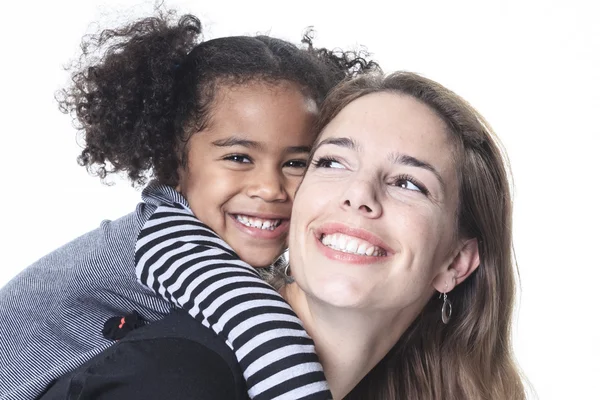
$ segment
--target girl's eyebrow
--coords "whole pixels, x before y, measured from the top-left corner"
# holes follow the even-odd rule
[[[210,143],[214,146],[219,147],[229,147],[240,146],[264,152],[266,150],[266,146],[262,142],[246,139],[242,137],[236,136],[232,136],[225,138],[216,140]],[[290,146],[285,148],[284,152],[287,154],[308,153],[312,150],[310,146]]]
[[[310,153],[311,149],[311,146],[290,146],[285,149],[285,153],[287,154],[302,153]]]
[[[213,141],[211,144],[218,147],[227,147],[240,146],[258,150],[264,150],[265,146],[261,142],[245,139],[241,137],[235,136],[231,136],[229,137]]]

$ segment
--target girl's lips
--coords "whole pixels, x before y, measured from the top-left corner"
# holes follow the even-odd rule
[[[379,247],[385,251],[387,256],[393,255],[395,253],[385,241],[384,241],[376,235],[363,229],[349,227],[349,226],[339,223],[328,223],[319,227],[314,231],[320,244],[325,247],[320,240],[323,234],[327,234],[327,235],[339,233],[360,239],[370,243],[375,246]],[[385,258],[384,256],[379,258]]]
[[[229,216],[234,223],[235,227],[244,233],[251,236],[256,239],[265,240],[275,240],[280,239],[288,233],[289,229],[289,219],[270,216],[263,214],[261,216],[254,214],[229,214]],[[236,215],[242,215],[255,218],[274,220],[280,220],[281,222],[273,229],[264,229],[248,226],[239,221],[236,217]]]
[[[240,216],[244,216],[254,218],[273,220],[289,220],[290,218],[289,214],[283,215],[285,214],[267,213],[256,213],[252,212],[248,213],[243,212],[231,213],[231,212],[227,214],[229,214],[233,216],[239,215]]]

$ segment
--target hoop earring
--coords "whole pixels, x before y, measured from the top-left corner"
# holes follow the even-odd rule
[[[289,262],[288,262],[284,269],[284,279],[286,284],[289,284],[294,282],[295,281],[292,275],[291,276],[290,266]]]
[[[446,292],[444,292],[443,295],[443,303],[441,311],[441,315],[442,321],[444,324],[448,324],[450,320],[452,313],[452,305],[450,300],[449,300]],[[447,283],[446,285],[446,290],[447,288]]]

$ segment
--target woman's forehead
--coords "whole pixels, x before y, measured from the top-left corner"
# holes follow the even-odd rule
[[[351,137],[359,149],[367,150],[372,147],[385,148],[388,152],[407,151],[420,152],[438,150],[442,153],[446,152],[452,148],[448,138],[448,131],[445,122],[428,106],[411,96],[385,92],[381,92],[363,96],[349,103],[326,127],[320,138],[320,142],[328,138],[337,137]]]

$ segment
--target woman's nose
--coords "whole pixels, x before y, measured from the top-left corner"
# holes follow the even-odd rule
[[[382,207],[377,195],[375,184],[367,179],[357,179],[350,183],[348,187],[343,194],[341,207],[346,209],[353,210],[366,217],[372,218],[376,218],[380,216],[382,212]]]

